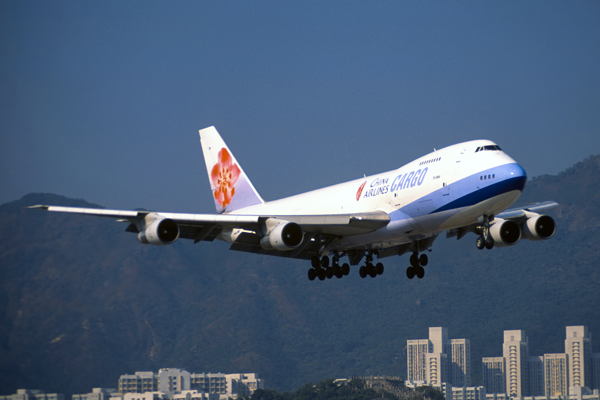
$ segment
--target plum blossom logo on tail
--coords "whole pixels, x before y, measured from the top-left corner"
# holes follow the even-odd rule
[[[359,201],[363,190],[367,182],[365,181],[359,188],[356,195],[356,200]]]
[[[218,154],[218,162],[213,167],[211,173],[211,178],[213,186],[215,187],[214,196],[217,202],[224,208],[230,203],[235,193],[235,188],[234,186],[240,175],[241,171],[237,165],[233,161],[231,156],[226,148],[222,148]]]

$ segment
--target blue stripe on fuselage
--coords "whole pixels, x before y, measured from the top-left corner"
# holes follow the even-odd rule
[[[499,195],[516,190],[522,191],[525,185],[527,177],[523,168],[518,163],[511,163],[476,173],[466,178],[460,180],[446,187],[437,190],[401,208],[390,215],[392,221],[404,219],[408,217],[414,217],[471,206]]]

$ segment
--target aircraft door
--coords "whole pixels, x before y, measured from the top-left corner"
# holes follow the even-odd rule
[[[448,199],[452,197],[451,192],[451,188],[452,184],[458,180],[462,162],[468,150],[469,149],[465,147],[460,149],[460,150],[456,157],[455,162],[450,164],[451,168],[442,176],[442,196],[444,199]]]

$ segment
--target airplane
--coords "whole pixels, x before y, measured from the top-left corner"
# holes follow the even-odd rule
[[[169,245],[181,238],[198,242],[219,240],[231,243],[230,250],[309,260],[308,280],[340,278],[349,274],[351,265],[358,266],[364,260],[358,271],[361,278],[379,276],[385,271],[380,259],[411,253],[406,275],[410,279],[424,277],[428,257],[426,253],[441,233],[460,239],[470,232],[477,234],[476,247],[480,249],[516,245],[522,238],[535,241],[550,239],[556,232],[555,220],[543,213],[559,205],[555,202],[548,201],[516,209],[508,209],[522,193],[527,179],[526,171],[495,143],[488,140],[476,140],[455,144],[432,152],[394,170],[272,201],[264,201],[216,129],[212,126],[198,131],[217,214],[196,214],[87,208],[38,205],[30,207],[49,211],[108,217],[128,223],[126,230],[137,234],[139,242],[156,246]],[[347,257],[349,261],[340,265],[341,257]]]

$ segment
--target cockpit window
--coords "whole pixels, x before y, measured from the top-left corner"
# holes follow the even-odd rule
[[[497,145],[489,145],[487,146],[482,146],[477,148],[476,151],[476,152],[485,151],[501,151],[501,148]]]

